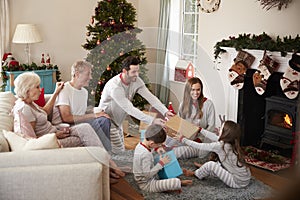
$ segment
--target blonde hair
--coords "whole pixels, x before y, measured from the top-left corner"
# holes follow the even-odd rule
[[[33,88],[40,84],[40,78],[36,73],[32,72],[25,72],[17,76],[17,77],[14,81],[14,87],[15,85],[14,91],[18,97],[24,99],[28,98],[28,91]]]
[[[78,60],[80,61],[76,61],[71,67],[71,77],[74,77],[76,72],[82,73],[85,69],[87,67],[91,69],[93,67],[91,63],[87,62],[88,61]]]

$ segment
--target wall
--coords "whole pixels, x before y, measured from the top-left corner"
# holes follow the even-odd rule
[[[232,0],[230,1],[222,1],[219,8],[220,9],[213,13],[205,13],[200,11],[199,22],[199,48],[200,56],[196,71],[200,74],[202,80],[208,88],[205,94],[214,101],[216,109],[216,114],[227,115],[226,110],[231,102],[225,103],[226,96],[231,95],[231,92],[226,89],[230,86],[227,80],[227,75],[230,65],[216,64],[214,61],[213,48],[215,44],[223,39],[227,39],[231,36],[236,36],[241,33],[259,34],[265,32],[274,38],[278,35],[281,37],[289,35],[293,37],[300,33],[300,28],[298,20],[300,16],[299,12],[300,8],[300,1],[293,1],[287,8],[280,11],[274,8],[268,11],[262,9],[259,2],[254,0]],[[171,89],[175,91],[183,91],[183,84],[172,84]]]

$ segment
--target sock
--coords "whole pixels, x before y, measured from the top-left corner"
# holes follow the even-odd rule
[[[280,85],[284,94],[285,94],[287,98],[291,99],[295,99],[298,95],[299,91],[300,71],[300,56],[296,54],[294,54],[293,53],[292,58],[289,62],[289,66],[283,75],[280,81]]]
[[[242,51],[239,51],[235,59],[234,58],[234,63],[229,70],[229,75],[228,77],[231,85],[237,89],[239,89],[243,88],[244,82],[244,77],[246,73],[246,71],[253,63],[255,59],[255,57],[249,53],[241,50]]]
[[[276,71],[278,69],[279,65],[279,63],[275,61],[269,56],[266,54],[266,50],[262,59],[260,62],[260,64],[257,69],[257,70],[253,75],[253,82],[256,92],[260,95],[261,95],[265,92],[266,88],[267,82],[272,73]]]

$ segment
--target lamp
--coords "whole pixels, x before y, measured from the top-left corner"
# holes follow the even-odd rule
[[[30,63],[30,48],[29,44],[33,43],[37,43],[42,41],[41,37],[39,33],[35,24],[18,24],[15,30],[15,31],[12,42],[15,43],[26,44],[25,51],[25,53],[27,57],[27,62],[29,66]]]

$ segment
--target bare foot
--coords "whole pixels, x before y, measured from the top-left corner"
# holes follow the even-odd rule
[[[194,161],[194,165],[199,168],[203,165],[202,164],[195,162]]]
[[[184,175],[189,177],[194,176],[194,172],[190,170],[183,168],[182,170]]]
[[[110,162],[110,171],[111,175],[113,173],[120,177],[124,177],[125,175],[125,174],[116,164],[113,160],[110,160],[109,164]]]
[[[184,186],[192,185],[193,181],[191,180],[181,180],[181,185]]]

